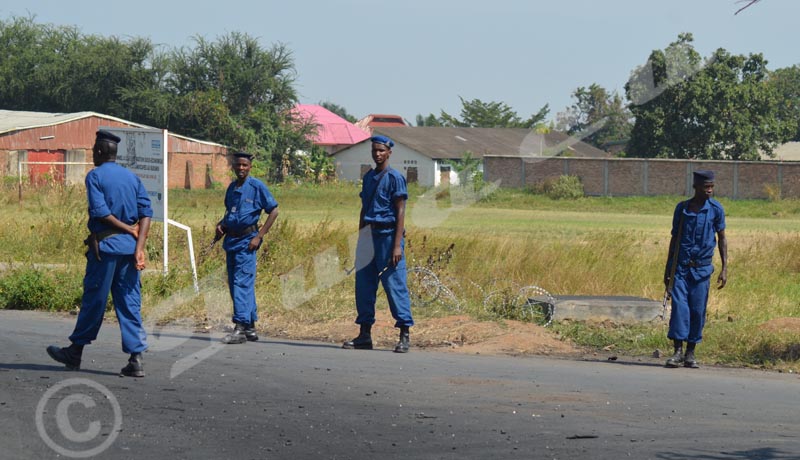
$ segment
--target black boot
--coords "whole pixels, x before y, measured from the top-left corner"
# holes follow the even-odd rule
[[[683,365],[688,368],[698,368],[700,367],[696,360],[694,353],[695,348],[696,344],[687,342],[687,347],[686,354],[684,358],[684,362]]]
[[[252,322],[245,325],[245,331],[244,329],[245,336],[247,341],[249,341],[253,342],[258,340],[258,336],[255,328],[255,324],[256,323]]]
[[[359,335],[355,338],[349,341],[344,342],[343,348],[348,349],[364,349],[369,350],[373,349],[373,345],[371,337],[371,332],[372,324],[360,324],[360,331]]]
[[[72,344],[68,347],[60,348],[54,345],[48,346],[46,350],[49,356],[56,361],[65,364],[66,370],[79,370],[80,368],[83,346],[83,345]]]
[[[141,353],[134,353],[130,355],[128,363],[125,367],[121,369],[120,376],[135,377],[144,377],[145,375],[143,365],[143,361]]]
[[[400,329],[399,340],[395,347],[394,352],[397,353],[408,353],[410,345],[410,341],[409,326],[401,326]]]
[[[244,324],[236,323],[233,331],[222,338],[222,343],[227,344],[239,344],[246,343],[247,339],[245,331],[246,327]]]
[[[669,368],[675,368],[679,367],[684,364],[683,348],[682,341],[678,340],[674,340],[674,355],[667,359],[665,366]]]

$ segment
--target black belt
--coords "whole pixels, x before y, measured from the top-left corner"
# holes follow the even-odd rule
[[[687,261],[682,262],[682,266],[683,265],[694,268],[700,267],[707,266],[712,264],[712,259],[710,258],[706,258],[708,259],[695,260],[691,259]]]
[[[381,222],[373,222],[368,224],[374,229],[395,229],[396,227],[396,222],[383,223]]]
[[[247,227],[238,232],[233,231],[229,231],[225,234],[230,237],[235,238],[244,236],[249,234],[258,230],[258,226],[255,224],[252,225]]]
[[[110,229],[95,233],[94,235],[98,242],[103,240],[106,238],[116,234],[121,234],[126,233],[119,229],[113,228],[114,229]]]
[[[98,232],[93,232],[84,240],[84,244],[88,246],[89,251],[93,253],[98,261],[101,260],[99,247],[99,243],[106,238],[116,234],[126,234],[122,230],[115,228],[111,228]]]

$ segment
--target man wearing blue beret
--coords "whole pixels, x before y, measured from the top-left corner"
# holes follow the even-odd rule
[[[110,292],[121,332],[123,353],[131,354],[128,363],[120,372],[121,376],[144,377],[142,354],[147,348],[146,334],[141,317],[140,271],[145,268],[146,259],[145,252],[148,233],[153,212],[148,194],[139,177],[116,163],[117,149],[120,138],[109,131],[98,130],[93,150],[93,162],[96,167],[87,174],[85,181],[87,193],[89,218],[87,225],[91,235],[84,241],[88,245],[86,269],[81,307],[73,333],[69,338],[71,345],[63,348],[48,346],[47,351],[51,358],[66,365],[69,370],[80,370],[83,348],[96,339],[103,319]]]
[[[238,152],[233,155],[232,169],[236,178],[227,188],[224,201],[226,210],[223,219],[216,225],[216,238],[224,237],[223,248],[226,252],[226,261],[229,289],[233,304],[233,316],[234,330],[221,339],[224,344],[238,344],[258,340],[255,324],[258,318],[255,291],[257,252],[265,236],[277,218],[278,214],[278,204],[268,188],[263,182],[249,175],[251,170],[253,155],[245,152]],[[268,214],[266,222],[259,229],[258,224],[262,211]]]
[[[400,330],[399,339],[394,351],[398,353],[408,353],[410,345],[409,329],[414,323],[411,313],[404,253],[405,217],[405,207],[408,196],[406,181],[402,174],[388,165],[394,142],[386,136],[378,135],[371,138],[371,152],[375,167],[366,173],[362,182],[359,230],[356,258],[355,296],[357,312],[356,322],[361,328],[357,337],[344,343],[342,348],[355,349],[372,349],[371,328],[375,321],[375,303],[379,281],[383,285],[395,325]]]
[[[674,345],[674,355],[666,361],[666,367],[673,368],[683,366],[691,368],[699,367],[695,355],[696,345],[702,341],[702,333],[706,317],[706,309],[710,285],[710,278],[714,270],[712,259],[718,239],[721,262],[721,270],[717,280],[717,289],[721,289],[727,284],[727,241],[725,235],[725,216],[723,206],[712,197],[714,188],[714,171],[704,171],[693,172],[694,196],[689,200],[679,203],[674,211],[669,252],[665,269],[664,282],[672,301],[671,315],[668,334]],[[683,353],[683,341],[686,341],[686,353]]]

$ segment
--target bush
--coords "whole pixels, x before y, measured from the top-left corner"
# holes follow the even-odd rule
[[[780,184],[776,184],[768,183],[769,184],[764,184],[763,188],[766,195],[769,201],[777,202],[782,200],[781,193],[781,189]]]
[[[562,175],[556,179],[552,178],[547,179],[531,187],[531,192],[535,194],[542,194],[552,199],[576,199],[584,196],[584,189],[579,177],[570,175]]]
[[[76,277],[68,273],[61,273],[57,275],[48,273],[35,268],[22,268],[12,270],[0,279],[0,308],[25,310],[44,309],[52,311],[70,310],[80,305],[82,293],[82,276]]]

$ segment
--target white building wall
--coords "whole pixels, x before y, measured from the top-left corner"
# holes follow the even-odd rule
[[[402,173],[404,177],[408,178],[408,168],[417,167],[418,184],[427,187],[434,186],[437,179],[438,167],[433,160],[412,149],[396,144],[392,149],[392,154],[389,161],[389,165]],[[342,180],[359,181],[362,177],[362,164],[371,168],[375,166],[371,156],[371,142],[365,141],[335,154],[333,158],[337,173],[337,177]]]
[[[449,166],[445,160],[434,160],[414,150],[401,145],[396,145],[392,149],[392,153],[389,163],[391,167],[399,171],[408,179],[408,168],[417,167],[418,184],[425,187],[433,187],[442,185],[441,176],[443,166]],[[371,145],[370,141],[366,141],[334,154],[333,158],[339,180],[360,181],[363,175],[362,166],[369,168],[375,167],[371,155]],[[450,165],[450,185],[459,185],[459,179],[454,169]],[[483,170],[482,163],[479,167],[479,172]]]

